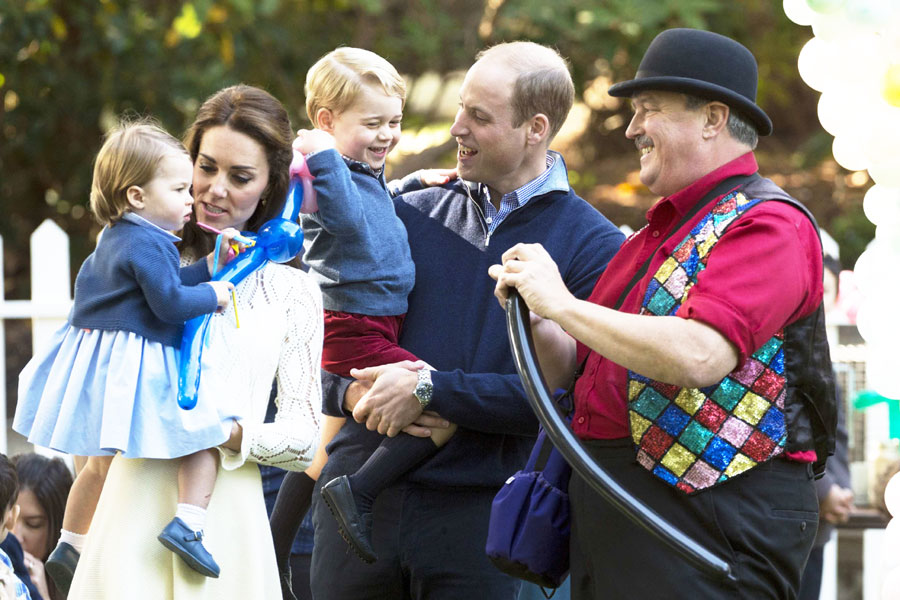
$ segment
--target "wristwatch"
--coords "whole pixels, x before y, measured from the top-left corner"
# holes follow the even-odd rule
[[[431,374],[431,370],[427,368],[422,368],[417,371],[417,384],[413,392],[413,394],[419,402],[423,410],[429,405],[432,399],[433,387]]]

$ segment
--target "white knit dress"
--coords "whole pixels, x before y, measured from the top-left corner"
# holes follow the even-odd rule
[[[244,414],[242,451],[238,453],[220,449],[221,466],[207,515],[204,544],[221,567],[221,576],[215,580],[196,573],[155,539],[174,514],[177,498],[177,460],[126,459],[119,455],[113,461],[69,595],[70,600],[117,600],[121,599],[180,600],[279,599],[281,594],[257,462],[300,472],[311,463],[319,437],[319,410],[321,402],[320,366],[323,328],[321,292],[303,271],[270,262],[236,287],[237,306],[240,328],[236,328],[234,306],[211,320],[208,346],[203,352],[199,402],[238,403],[236,414]],[[263,423],[272,384],[278,378],[278,411],[274,423]]]

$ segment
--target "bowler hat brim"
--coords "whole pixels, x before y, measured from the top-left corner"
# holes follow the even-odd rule
[[[744,96],[729,89],[712,83],[691,78],[672,76],[657,76],[641,77],[639,73],[637,78],[612,85],[608,91],[609,95],[617,97],[630,97],[639,92],[649,90],[670,91],[694,95],[708,99],[721,101],[739,112],[751,121],[756,127],[759,134],[765,136],[771,134],[773,129],[772,122],[763,110]]]

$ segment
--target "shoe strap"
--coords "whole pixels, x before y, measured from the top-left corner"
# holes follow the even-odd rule
[[[203,531],[193,531],[188,535],[184,536],[183,540],[187,542],[195,541],[202,542],[203,535]]]

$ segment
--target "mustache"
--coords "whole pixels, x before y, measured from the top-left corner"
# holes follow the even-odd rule
[[[650,137],[645,135],[641,135],[636,137],[634,141],[636,146],[639,150],[643,147],[650,146],[654,145]]]

